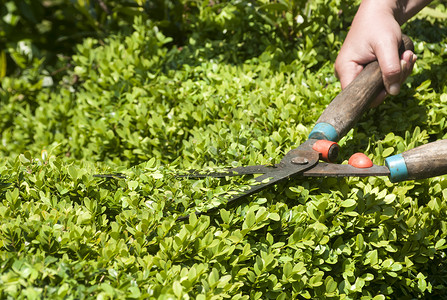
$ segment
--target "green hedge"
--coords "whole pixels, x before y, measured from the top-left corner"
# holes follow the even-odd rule
[[[446,294],[445,256],[447,228],[446,217],[447,177],[392,184],[388,178],[301,178],[281,183],[256,195],[236,207],[221,209],[215,216],[192,217],[182,224],[175,221],[178,216],[212,207],[225,201],[227,192],[248,181],[243,178],[221,181],[216,179],[190,180],[175,176],[188,168],[209,168],[278,162],[283,154],[305,140],[316,119],[341,89],[331,67],[355,12],[356,3],[336,0],[302,1],[163,1],[108,2],[110,12],[129,12],[130,20],[108,12],[101,18],[102,2],[48,1],[59,9],[73,9],[78,19],[94,18],[96,26],[74,22],[72,30],[86,30],[81,42],[53,50],[29,37],[12,41],[17,47],[5,47],[0,92],[0,219],[0,298],[68,298],[253,299],[405,299],[439,297]],[[419,61],[401,93],[366,114],[341,142],[341,162],[357,151],[367,153],[376,164],[383,164],[384,158],[434,140],[447,138],[446,43],[446,6],[435,3],[432,10],[426,10],[403,28],[414,41]],[[126,179],[100,179],[94,173],[125,173]],[[91,7],[86,11],[79,8],[80,2]],[[27,1],[7,1],[17,5]],[[3,28],[3,36],[12,36]]]

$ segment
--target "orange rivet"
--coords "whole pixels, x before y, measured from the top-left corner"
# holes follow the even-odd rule
[[[348,164],[353,166],[357,168],[369,168],[373,166],[373,164],[369,157],[362,153],[356,153],[352,155],[348,161]]]

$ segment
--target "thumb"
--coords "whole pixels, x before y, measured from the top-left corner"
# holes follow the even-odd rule
[[[363,69],[364,67],[361,65],[353,61],[345,62],[341,62],[341,60],[336,60],[335,65],[335,73],[341,84],[342,89],[346,88],[357,76]]]

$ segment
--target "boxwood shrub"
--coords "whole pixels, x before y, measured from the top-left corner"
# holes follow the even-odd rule
[[[232,207],[224,207],[213,215],[197,217],[193,213],[224,203],[233,190],[249,182],[248,178],[193,180],[176,176],[191,168],[210,169],[240,165],[277,163],[288,150],[305,141],[311,128],[328,103],[341,91],[333,72],[333,63],[359,3],[334,0],[302,1],[165,1],[154,1],[151,11],[143,0],[132,3],[132,24],[112,27],[108,35],[90,35],[74,46],[72,55],[59,55],[58,62],[50,63],[33,40],[19,41],[22,47],[5,49],[3,63],[23,62],[3,71],[0,90],[0,299],[48,298],[53,299],[117,298],[174,299],[405,299],[442,297],[446,295],[447,176],[392,184],[387,177],[351,178],[301,178],[288,180],[261,192]],[[377,164],[383,164],[384,158],[432,141],[447,138],[446,27],[447,9],[436,1],[402,28],[414,40],[418,63],[399,96],[389,98],[380,107],[370,110],[341,141],[340,164],[356,152],[364,152]],[[92,176],[104,173],[121,175],[109,179]],[[192,213],[185,222],[176,222],[177,217]],[[55,72],[56,65],[64,68]]]

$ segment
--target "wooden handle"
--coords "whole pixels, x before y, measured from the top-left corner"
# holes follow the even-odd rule
[[[447,174],[447,139],[441,140],[417,147],[401,154],[386,158],[386,165],[390,170],[390,178],[392,182],[396,182],[406,180],[431,178],[437,176]]]
[[[378,95],[381,91],[385,89],[383,82],[382,75],[378,62],[375,61],[368,64],[358,76],[339,94],[332,101],[325,110],[317,121],[318,122],[308,138],[325,139],[333,141],[337,141],[345,135],[357,122],[360,117],[370,106],[372,102]],[[401,46],[399,50],[400,55],[407,50],[413,50],[413,42],[405,35],[403,35]]]

